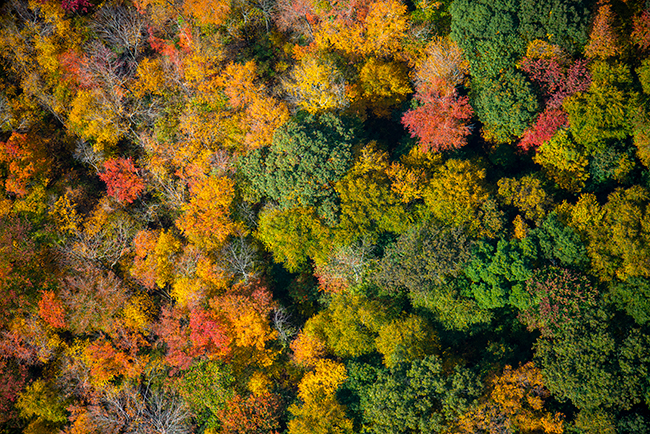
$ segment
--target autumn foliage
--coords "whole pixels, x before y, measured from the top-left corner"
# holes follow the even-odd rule
[[[0,3],[0,433],[112,434],[224,434],[650,433],[650,116],[650,12],[641,0],[484,0],[13,0]]]
[[[407,112],[402,119],[403,124],[408,128],[411,133],[412,137],[419,137],[421,146],[423,151],[429,151],[438,152],[446,150],[459,148],[466,144],[467,138],[472,128],[465,123],[473,117],[473,111],[469,104],[468,97],[458,96],[455,90],[445,96],[436,90],[430,89],[422,93],[417,93],[416,97],[422,105]]]
[[[131,158],[111,158],[104,163],[104,171],[99,174],[100,179],[106,184],[108,195],[114,197],[120,202],[131,203],[141,195],[145,188],[144,181],[140,174],[140,170],[135,167]]]
[[[279,397],[272,394],[268,393],[261,395],[250,395],[247,399],[239,395],[235,395],[226,404],[224,408],[218,415],[222,425],[223,432],[227,434],[245,434],[278,433],[280,428],[279,419],[281,415],[281,401]]]

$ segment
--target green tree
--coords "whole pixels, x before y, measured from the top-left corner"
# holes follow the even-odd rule
[[[450,6],[449,11],[452,17],[451,36],[463,50],[468,58],[472,75],[476,77],[495,77],[505,70],[512,67],[525,51],[526,43],[518,34],[519,21],[517,0],[498,0],[494,1],[482,0],[477,1],[465,0],[456,0]]]
[[[502,307],[508,304],[521,308],[528,304],[528,300],[523,291],[523,283],[532,277],[535,263],[538,258],[537,248],[531,240],[525,237],[522,241],[500,239],[496,246],[481,240],[475,244],[473,255],[465,271],[467,275],[472,281],[472,293],[480,307],[489,309]]]
[[[484,137],[499,143],[505,143],[522,135],[532,121],[539,108],[539,104],[532,87],[521,72],[509,68],[501,74],[495,77],[488,76],[484,77],[478,76],[471,81],[471,88],[470,101],[478,116],[484,125]]]
[[[520,0],[518,16],[520,21],[519,32],[526,40],[531,41],[536,39],[547,40],[551,43],[558,45],[570,53],[580,52],[583,46],[587,43],[590,20],[590,11],[593,0],[582,0],[567,2],[560,0]]]
[[[539,246],[541,252],[547,261],[559,260],[562,264],[579,268],[584,267],[588,264],[589,260],[586,248],[584,243],[576,231],[572,228],[562,223],[558,217],[558,213],[554,211],[545,217],[538,228],[532,230],[529,235]]]
[[[386,291],[393,293],[405,290],[414,306],[423,308],[433,313],[446,328],[464,330],[473,324],[487,321],[489,317],[486,312],[480,309],[472,298],[463,296],[462,286],[467,283],[462,273],[471,257],[472,241],[461,228],[443,227],[430,223],[413,227],[399,237],[396,242],[386,247],[384,255],[378,262],[371,275],[371,280]]]
[[[542,166],[548,177],[554,181],[558,187],[573,192],[578,192],[585,187],[589,174],[587,168],[588,164],[588,160],[583,147],[575,143],[572,135],[567,130],[560,130],[549,140],[543,143],[538,149],[534,157],[534,161]]]
[[[472,242],[464,231],[460,228],[438,226],[430,222],[411,228],[394,243],[388,246],[373,275],[373,280],[387,290],[394,291],[404,288],[414,292],[425,291],[430,287],[449,282],[459,275],[470,258]]]
[[[361,403],[365,431],[380,434],[423,433],[437,433],[450,426],[459,415],[464,413],[480,392],[481,388],[476,376],[469,370],[457,367],[452,373],[443,371],[442,361],[436,356],[430,355],[423,359],[397,366],[389,372],[380,372],[375,383],[362,392]]]
[[[569,400],[580,409],[593,410],[600,408],[627,409],[649,398],[648,370],[650,366],[650,336],[642,333],[638,330],[611,330],[611,317],[601,310],[595,309],[590,315],[584,316],[577,321],[564,320],[560,331],[552,338],[540,338],[535,345],[536,357],[539,361],[547,386],[555,396],[561,400]]]
[[[218,414],[224,407],[229,399],[233,397],[234,391],[234,380],[230,367],[219,361],[204,360],[199,362],[184,372],[178,384],[178,390],[185,401],[189,404],[197,419],[198,424],[208,427],[218,427]]]
[[[293,118],[277,130],[270,146],[253,150],[240,158],[239,166],[252,194],[277,201],[283,210],[296,207],[315,207],[319,215],[331,221],[335,221],[338,213],[337,196],[332,185],[346,173],[351,161],[351,151],[356,132],[333,115],[327,114],[316,116],[303,113]]]
[[[650,321],[650,280],[638,277],[633,277],[622,282],[620,281],[614,282],[610,285],[608,297],[618,308],[623,310],[635,320],[637,324],[643,325]]]

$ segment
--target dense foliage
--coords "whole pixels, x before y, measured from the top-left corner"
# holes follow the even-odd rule
[[[650,434],[650,8],[641,0],[78,0],[9,0],[0,4],[0,433],[409,434],[452,433]]]

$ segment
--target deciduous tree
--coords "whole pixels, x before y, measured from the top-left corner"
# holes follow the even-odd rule
[[[230,206],[234,197],[234,181],[226,176],[218,177],[207,175],[191,180],[190,187],[191,199],[183,208],[183,215],[175,222],[179,228],[195,245],[209,250],[221,247],[228,237],[235,232],[236,224],[230,219]]]
[[[549,391],[545,388],[541,371],[531,361],[515,370],[507,364],[502,374],[492,380],[492,389],[487,399],[470,412],[461,416],[459,424],[462,432],[468,433],[481,432],[502,432],[506,433],[523,432],[540,432],[552,434],[560,434],[564,432],[564,422],[562,413],[553,413],[544,408],[545,401],[550,395]]]
[[[428,210],[434,218],[444,224],[466,228],[470,234],[479,234],[491,237],[495,235],[502,226],[501,213],[497,208],[485,185],[486,172],[469,161],[452,159],[447,161],[432,177],[423,192],[423,197]]]
[[[564,107],[569,116],[570,128],[577,142],[584,145],[591,150],[601,150],[606,139],[623,139],[631,134],[632,124],[627,120],[633,118],[634,109],[638,106],[637,100],[638,95],[632,88],[632,77],[628,68],[625,64],[617,62],[609,63],[602,61],[595,61],[591,66],[592,80],[588,91],[575,94],[574,96],[565,100]]]
[[[331,185],[342,177],[350,163],[355,130],[334,115],[326,114],[321,116],[303,115],[293,118],[276,132],[272,146],[251,151],[240,159],[240,170],[250,184],[251,190],[259,196],[276,200],[282,209],[314,206],[320,215],[331,221],[336,221],[336,194]]]
[[[100,178],[107,186],[107,194],[121,202],[131,203],[141,195],[145,188],[145,184],[140,174],[141,170],[135,167],[131,158],[110,158],[104,162],[104,171],[99,173]]]
[[[597,14],[594,19],[593,25],[591,30],[589,42],[585,48],[585,56],[589,58],[597,58],[604,59],[621,54],[622,50],[617,30],[615,27],[615,16],[611,5],[607,2],[603,2],[599,7]]]
[[[473,111],[469,104],[469,97],[459,97],[455,89],[446,94],[432,88],[417,92],[415,97],[422,105],[406,112],[401,121],[409,130],[412,137],[418,137],[423,151],[441,151],[460,148],[466,144],[467,138],[471,131],[471,127],[466,122],[473,117]]]
[[[225,434],[268,434],[277,433],[280,428],[281,402],[279,396],[268,393],[261,395],[251,395],[246,398],[239,395],[235,395],[227,402],[225,407],[219,413],[219,419],[221,423],[221,428]]]

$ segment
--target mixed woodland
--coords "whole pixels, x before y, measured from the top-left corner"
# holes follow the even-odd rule
[[[650,2],[635,0],[8,0],[0,5],[0,432],[34,434],[207,434],[650,433]]]

